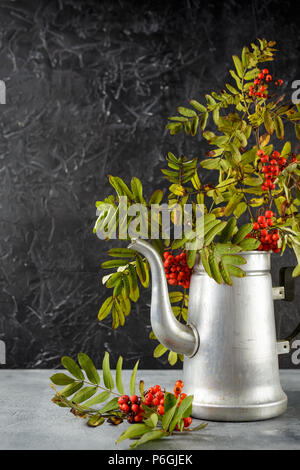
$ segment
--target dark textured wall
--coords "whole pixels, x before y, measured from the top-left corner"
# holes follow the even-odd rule
[[[98,361],[104,349],[111,351],[115,359],[121,352],[128,367],[139,357],[144,368],[167,366],[165,356],[158,361],[151,358],[155,343],[149,340],[149,297],[148,292],[134,308],[124,327],[113,331],[109,320],[98,325],[97,312],[107,293],[101,282],[100,266],[108,246],[92,234],[95,212],[94,202],[111,193],[106,176],[111,173],[129,180],[134,174],[143,180],[147,194],[158,186],[166,186],[159,170],[167,150],[188,155],[201,155],[204,145],[202,140],[168,136],[164,128],[167,116],[174,114],[176,107],[192,98],[202,100],[205,93],[223,86],[233,53],[240,53],[242,46],[260,37],[277,40],[280,51],[275,70],[287,81],[286,90],[290,94],[290,80],[299,79],[299,22],[295,1],[211,2],[191,0],[173,1],[105,1],[45,0],[16,1],[0,0],[0,77],[7,85],[7,105],[1,105],[0,162],[1,193],[0,310],[0,337],[7,345],[7,367],[50,367],[58,365],[61,355],[85,351]],[[298,294],[297,302],[292,305],[282,302],[275,307],[279,336],[288,333],[300,318]],[[295,262],[289,254],[274,258],[274,285],[278,266]],[[286,367],[293,366],[288,356],[280,363]]]

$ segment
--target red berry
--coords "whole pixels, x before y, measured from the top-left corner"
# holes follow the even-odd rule
[[[137,413],[139,410],[139,405],[138,404],[134,404],[131,406],[131,410],[135,413]]]
[[[260,216],[257,218],[257,222],[260,224],[263,224],[265,221],[265,217],[264,216]]]
[[[173,392],[174,390],[174,394],[178,394],[182,392],[181,391],[182,387],[180,386],[175,386]]]
[[[126,395],[122,395],[118,400],[119,405],[120,404],[124,404],[128,403],[129,399],[130,398]]]
[[[266,77],[266,81],[268,82],[272,81],[272,77],[269,73]]]
[[[286,165],[287,160],[286,159],[282,157],[282,158],[279,159],[279,164],[282,166]]]
[[[269,210],[265,212],[265,218],[272,218],[274,214],[271,210]]]
[[[152,393],[150,392],[148,392],[145,397],[146,400],[152,401],[153,399],[154,398]]]
[[[133,403],[137,403],[139,399],[137,395],[132,395],[130,398],[130,402]]]
[[[128,413],[129,409],[129,406],[127,404],[124,404],[120,405],[121,410],[125,413]]]
[[[253,229],[256,231],[258,231],[260,227],[260,226],[256,221],[253,225]]]
[[[191,422],[192,424],[192,419],[191,417],[187,417],[185,418],[184,419],[184,427],[186,427],[190,426]]]
[[[184,382],[181,380],[177,380],[175,384],[175,386],[178,386],[182,388],[184,387]]]
[[[273,220],[268,218],[266,221],[266,222],[268,226],[272,226],[273,224]]]
[[[141,422],[143,420],[143,416],[141,414],[137,414],[134,418],[134,421],[137,422]]]
[[[157,410],[158,414],[163,415],[164,413],[164,407],[163,405],[159,405],[157,408]]]
[[[260,79],[264,79],[264,73],[259,73],[258,78],[258,79],[262,80]]]

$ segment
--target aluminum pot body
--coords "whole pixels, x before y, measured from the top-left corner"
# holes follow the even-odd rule
[[[192,276],[189,295],[188,322],[199,332],[200,345],[194,357],[184,357],[184,371],[185,393],[194,395],[193,416],[197,418],[220,421],[251,421],[271,418],[285,412],[287,404],[287,398],[280,385],[276,335],[270,266],[270,253],[256,251],[242,253],[248,263],[242,266],[247,275],[242,278],[233,277],[233,286],[219,285],[207,275],[200,263],[196,265]]]

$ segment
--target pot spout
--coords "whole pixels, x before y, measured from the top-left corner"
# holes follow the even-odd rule
[[[169,298],[166,278],[162,261],[159,255],[150,243],[140,239],[132,239],[128,247],[144,255],[150,264],[152,281],[151,316],[151,323],[153,331],[158,340],[166,347],[171,350],[178,353],[184,354],[191,357],[197,352],[199,345],[199,337],[195,328],[191,325],[186,325],[179,322],[175,317],[172,310]]]

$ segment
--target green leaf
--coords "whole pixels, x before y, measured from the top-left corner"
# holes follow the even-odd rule
[[[178,123],[168,123],[165,127],[169,130],[171,135],[174,135],[181,132],[182,128],[182,123],[180,122],[176,122]]]
[[[120,197],[121,196],[127,196],[131,201],[133,198],[133,196],[131,192],[123,180],[119,177],[115,177],[111,175],[108,176],[110,184],[112,185]]]
[[[228,220],[227,224],[224,228],[220,234],[219,241],[220,243],[224,243],[228,242],[231,238],[236,227],[236,219],[233,217]]]
[[[133,258],[135,253],[134,250],[126,248],[113,248],[108,251],[108,254],[113,257],[126,258]]]
[[[155,428],[158,422],[158,415],[156,413],[152,413],[147,420],[143,421],[145,422],[143,423],[152,428]]]
[[[190,269],[191,268],[194,266],[196,258],[197,252],[196,250],[187,250],[186,253],[187,259],[187,263]]]
[[[173,351],[170,351],[168,356],[168,360],[169,364],[173,366],[174,365],[176,364],[177,360],[177,353]]]
[[[110,275],[109,276],[106,281],[106,287],[110,288],[115,287],[119,285],[122,277],[122,273],[120,272],[116,272]]]
[[[107,387],[110,391],[111,390],[114,388],[114,383],[110,368],[109,357],[109,353],[106,351],[104,356],[102,365],[103,371],[103,378],[106,389]]]
[[[190,396],[185,397],[179,406],[178,417],[182,418],[189,417],[192,411],[192,409],[193,395],[188,395]]]
[[[227,254],[233,254],[237,253],[241,251],[241,249],[239,246],[233,245],[229,242],[225,243],[216,243],[214,247],[216,254],[220,255]]]
[[[239,163],[241,160],[241,154],[238,148],[234,143],[230,143],[229,146],[230,151],[233,158],[234,162]]]
[[[171,303],[176,303],[182,301],[184,296],[183,292],[178,291],[174,291],[169,293],[169,298]]]
[[[244,202],[240,202],[236,208],[234,210],[234,214],[238,219],[247,209],[247,204]]]
[[[84,375],[81,370],[77,363],[71,358],[68,356],[64,356],[61,358],[61,362],[64,368],[66,368],[71,374],[72,375],[78,379],[83,381],[85,379]]]
[[[254,238],[249,238],[242,240],[239,244],[239,245],[243,251],[249,251],[256,250],[260,244],[260,241]]]
[[[176,405],[177,410],[169,426],[169,432],[172,432],[175,428],[176,426],[182,418],[190,416],[192,409],[193,396],[192,395],[185,397],[178,409]]]
[[[242,256],[229,254],[230,255],[224,255],[223,254],[222,259],[225,264],[232,264],[241,265],[246,264],[246,260]]]
[[[238,56],[234,55],[232,57],[239,77],[242,78],[243,76],[244,69],[242,64]]]
[[[124,259],[118,259],[114,260],[110,260],[106,261],[101,264],[101,268],[106,269],[117,268],[122,266],[126,266],[128,264],[128,260]]]
[[[70,384],[68,385],[63,389],[58,392],[58,395],[65,396],[63,397],[68,397],[72,395],[82,388],[82,386],[85,384],[82,382],[77,382],[77,381]]]
[[[203,247],[201,251],[201,258],[202,264],[207,274],[211,277],[212,277],[210,266],[208,261],[208,257],[209,253],[207,248],[205,247]]]
[[[206,159],[200,162],[200,163],[203,168],[210,169],[217,169],[219,166],[219,159],[211,158],[210,159]]]
[[[85,401],[87,400],[97,392],[98,388],[94,386],[87,386],[89,387],[85,387],[78,391],[72,398],[72,402],[76,403],[80,403]]]
[[[167,350],[167,348],[161,344],[159,344],[155,349],[153,353],[154,358],[158,358],[162,356]]]
[[[119,410],[118,397],[114,397],[114,398],[104,405],[104,407],[98,410],[98,411],[102,413],[102,414],[107,413],[114,410]]]
[[[221,274],[218,262],[214,252],[213,251],[209,254],[208,258],[211,275],[215,281],[219,284],[221,284],[223,279]]]
[[[294,269],[292,273],[292,277],[294,278],[300,275],[300,264],[298,264]]]
[[[283,140],[284,136],[284,127],[282,119],[278,116],[276,115],[274,119],[274,124],[276,135],[279,140]]]
[[[274,131],[274,123],[271,115],[269,111],[267,109],[264,114],[264,122],[265,128],[268,133],[272,135]]]
[[[100,309],[98,315],[98,320],[101,321],[107,317],[110,313],[113,305],[114,300],[112,295],[105,300]]]
[[[223,259],[221,259],[219,263],[219,268],[223,279],[226,284],[231,286],[232,284],[232,280],[228,271],[226,265],[223,261]]]
[[[104,391],[84,403],[84,408],[89,408],[95,405],[105,402],[110,397],[111,393],[108,391]]]
[[[167,436],[167,434],[165,431],[158,429],[156,429],[154,430],[144,434],[143,435],[142,437],[132,444],[131,443],[130,448],[135,448],[150,441],[157,440]]]
[[[174,395],[170,393],[166,392],[165,395],[164,399],[165,399],[164,405],[164,409],[165,411],[162,420],[162,426],[165,431],[167,431],[172,420],[177,409],[177,403],[178,401]]]
[[[95,414],[90,417],[87,423],[89,427],[97,427],[101,425],[105,422],[105,418],[104,418],[100,415],[99,414]]]
[[[154,192],[151,196],[149,200],[149,205],[151,206],[153,204],[160,204],[163,198],[163,191],[159,189],[155,191]]]
[[[228,270],[231,275],[242,278],[243,276],[244,278],[246,274],[243,270],[236,266],[228,264],[227,267]]]
[[[123,440],[135,438],[149,432],[149,426],[146,425],[141,423],[137,423],[132,425],[127,429],[123,432],[116,442],[117,444],[123,441]]]
[[[234,244],[238,244],[251,232],[253,228],[253,224],[252,223],[248,223],[248,224],[243,225],[237,232],[232,239],[232,243]]]
[[[178,112],[182,115],[186,117],[193,117],[197,116],[196,112],[195,111],[188,108],[182,107],[178,107]]]
[[[201,424],[193,428],[191,428],[191,431],[196,431],[204,429],[206,426],[207,428],[208,423],[201,423]]]
[[[190,104],[196,109],[201,112],[205,112],[204,113],[207,111],[205,106],[199,103],[198,101],[194,100],[190,100]]]
[[[144,395],[144,381],[142,380],[140,380],[139,384],[139,388],[140,396],[143,397]]]
[[[56,373],[50,377],[50,380],[56,385],[67,385],[72,383],[76,380],[71,377],[70,377],[63,373]]]
[[[85,372],[87,376],[87,377],[91,383],[99,385],[100,383],[100,378],[95,366],[93,362],[89,357],[89,356],[83,353],[79,353],[78,356],[78,361],[81,367]]]
[[[124,393],[124,387],[122,381],[122,368],[123,360],[122,356],[120,356],[117,362],[116,371],[116,386],[119,393],[123,395]]]
[[[223,230],[227,224],[227,222],[220,222],[220,223],[211,229],[207,234],[204,239],[204,245],[207,246],[214,240],[215,236]]]
[[[241,200],[242,198],[242,196],[238,194],[235,194],[229,201],[225,209],[224,215],[227,217],[230,216]]]
[[[139,255],[137,255],[136,258],[136,271],[142,285],[146,282],[147,276],[144,263],[142,257]]]
[[[135,394],[135,385],[136,375],[139,363],[139,361],[137,361],[132,372],[132,373],[130,381],[130,394],[133,395]]]
[[[199,124],[202,131],[206,128],[206,126],[209,114],[210,113],[206,112],[204,113],[203,113],[201,118],[200,120],[200,124]]]
[[[131,181],[131,186],[132,192],[134,196],[135,202],[139,203],[143,203],[145,202],[143,196],[143,190],[141,181],[138,178],[134,177],[133,177]]]

